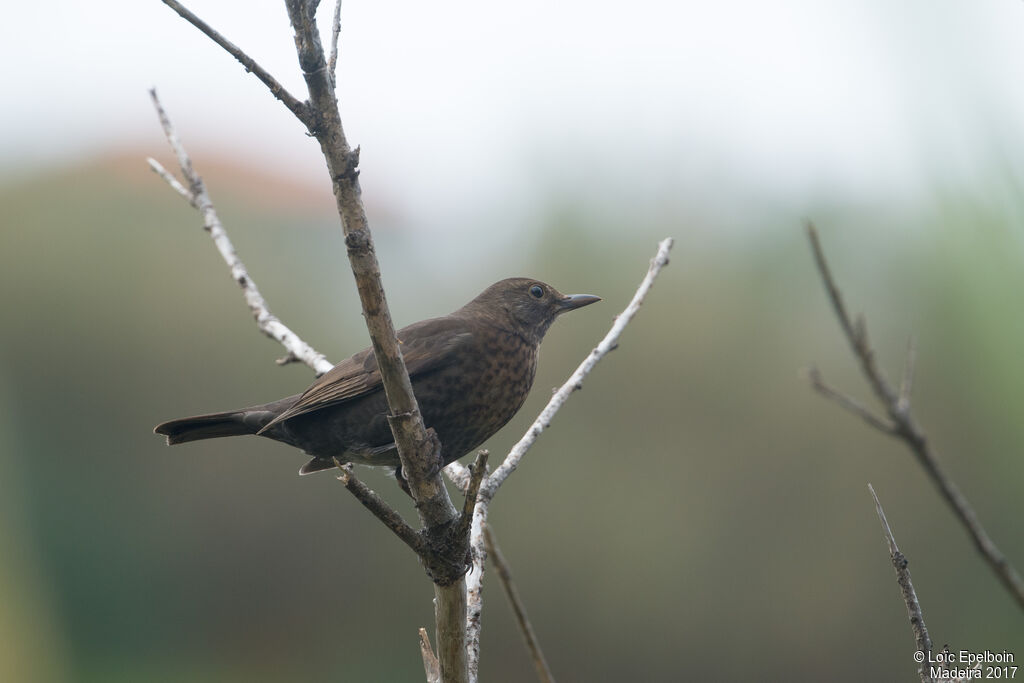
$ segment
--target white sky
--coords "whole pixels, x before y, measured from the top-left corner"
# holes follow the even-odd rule
[[[439,219],[468,199],[490,205],[536,188],[538,171],[567,176],[600,174],[595,193],[616,180],[698,193],[702,183],[755,187],[761,195],[793,198],[820,191],[865,196],[913,193],[936,172],[954,181],[973,176],[997,151],[1019,150],[1024,116],[1024,3],[1017,0],[843,0],[779,0],[594,2],[521,0],[515,3],[346,0],[343,10],[341,106],[349,138],[363,147],[363,183],[420,216],[431,212]],[[40,3],[9,3],[0,26],[0,170],[8,172],[128,144],[165,154],[145,90],[155,84],[187,144],[195,150],[206,144],[296,173],[322,174],[317,150],[282,106],[234,60],[157,0],[108,0],[102,4],[54,0]],[[282,0],[190,0],[186,5],[251,54],[297,95],[304,94]],[[322,25],[327,28],[332,2],[323,0]]]

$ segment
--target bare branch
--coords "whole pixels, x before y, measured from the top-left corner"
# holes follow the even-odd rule
[[[833,279],[822,249],[820,243],[816,229],[812,223],[808,222],[806,226],[816,264],[821,275],[829,298],[847,338],[853,340],[859,337],[851,322],[840,292]]]
[[[845,307],[840,291],[836,285],[819,241],[818,234],[813,224],[807,223],[806,227],[816,264],[837,317],[855,355],[861,363],[863,372],[873,390],[880,401],[887,406],[893,403],[895,399],[894,392],[877,368],[867,335],[866,324],[863,315],[858,315],[856,323],[852,322]]]
[[[195,197],[190,190],[184,187],[172,173],[168,171],[156,160],[150,157],[147,161],[153,171],[159,175],[174,190],[195,208],[197,208]]]
[[[910,403],[912,395],[916,361],[916,340],[912,334],[908,339],[903,379],[901,381],[896,408],[903,413],[909,412],[910,408]]]
[[[851,323],[827,263],[815,227],[807,223],[808,238],[824,285],[840,323],[860,364],[863,375],[884,407],[891,423],[891,429],[881,429],[903,441],[923,468],[966,530],[978,551],[1020,607],[1024,608],[1024,580],[995,544],[977,518],[975,511],[954,482],[939,465],[937,456],[925,434],[913,418],[910,409],[910,396],[916,352],[912,343],[908,355],[904,380],[899,394],[895,393],[877,367],[874,351],[870,344],[863,318],[859,316],[856,324]],[[872,421],[881,421],[864,409],[856,410],[848,405],[844,406],[879,428]]]
[[[500,466],[488,477],[481,490],[481,495],[489,499],[517,467],[522,458],[575,390],[581,389],[583,380],[603,357],[617,346],[618,340],[625,328],[638,311],[660,271],[669,261],[669,252],[673,244],[673,238],[666,238],[659,243],[656,256],[652,259],[647,273],[629,304],[617,317],[608,333],[561,387],[554,394],[547,405],[522,438],[512,449]]]
[[[470,482],[471,472],[469,468],[457,461],[454,461],[445,467],[444,472],[448,477],[457,487],[461,491],[465,494]]]
[[[822,395],[834,401],[847,410],[861,418],[871,426],[885,434],[892,435],[896,432],[895,427],[884,419],[877,416],[855,399],[833,388],[825,383],[817,367],[813,366],[807,371],[812,387]]]
[[[404,521],[400,514],[388,505],[379,495],[356,478],[353,472],[351,464],[341,462],[335,457],[335,464],[342,473],[336,478],[372,513],[415,552],[421,555],[426,551],[423,539],[416,531]]]
[[[273,96],[279,100],[301,121],[308,126],[310,118],[306,103],[299,101],[293,96],[271,75],[252,58],[189,10],[175,0],[161,0],[165,4],[223,48],[240,62],[247,71],[252,73],[267,86]]]
[[[479,674],[480,652],[480,642],[482,626],[483,580],[486,565],[487,555],[485,536],[489,511],[489,500],[481,495],[477,501],[472,520],[470,535],[470,549],[472,565],[466,576],[467,609],[466,614],[466,638],[468,658],[468,678],[471,683],[477,683]]]
[[[337,81],[336,74],[336,70],[338,58],[338,47],[341,28],[340,23],[340,16],[342,0],[336,0],[332,23],[332,34],[330,54],[328,64],[332,85],[336,85]]]
[[[419,636],[421,652],[425,671],[427,683],[442,683],[441,679],[440,666],[437,657],[434,655],[427,632],[423,627],[418,630]]]
[[[876,511],[884,531],[888,544],[891,560],[897,576],[918,650],[927,656],[932,650],[932,642],[929,636],[912,582],[907,559],[899,550],[881,504],[873,488],[869,482],[868,487],[876,506]],[[928,683],[927,666],[923,662],[919,668],[922,683]]]
[[[480,487],[485,476],[489,450],[479,450],[476,458],[470,469],[470,477],[467,483],[463,508],[458,521],[458,529],[456,533],[456,538],[466,538],[468,543],[470,529]]]
[[[538,677],[542,683],[554,683],[554,678],[544,656],[538,640],[512,577],[510,568],[499,547],[491,529],[487,527],[484,535],[489,557],[498,575],[506,595],[514,612],[519,628],[537,671]]]
[[[201,178],[194,170],[190,159],[178,137],[154,89],[150,94],[168,141],[177,156],[182,173],[190,189],[177,184],[172,175],[159,164],[150,159],[150,166],[158,173],[183,197],[200,212],[204,223],[204,229],[208,231],[222,257],[230,270],[232,279],[241,287],[247,304],[255,319],[259,330],[282,345],[293,356],[299,359],[319,375],[328,371],[333,366],[324,356],[305,342],[270,312],[265,300],[237,254],[222,224]]]

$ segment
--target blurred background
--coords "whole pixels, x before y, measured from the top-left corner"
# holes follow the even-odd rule
[[[919,339],[915,413],[1002,551],[1022,567],[1023,400],[1024,178],[1024,4],[1017,2],[692,2],[430,3],[349,1],[344,5],[339,96],[349,138],[362,146],[362,184],[396,323],[449,313],[499,277],[531,274],[565,291],[599,293],[606,301],[559,321],[546,339],[534,392],[517,418],[488,444],[494,458],[506,451],[631,297],[660,238],[675,236],[673,258],[638,317],[503,489],[490,515],[557,678],[567,681],[914,680],[913,639],[866,484],[874,484],[911,570],[935,644],[1024,653],[1024,616],[1003,590],[906,450],[810,392],[802,371],[815,363],[831,384],[871,402],[816,277],[801,223],[814,219],[851,309],[865,312],[882,367],[897,379],[909,335]],[[54,2],[10,6],[0,30],[0,318],[0,679],[7,681],[421,681],[415,629],[432,624],[431,589],[415,558],[328,475],[298,479],[302,454],[256,438],[211,441],[167,449],[151,427],[169,418],[261,402],[300,391],[313,379],[308,368],[273,364],[283,350],[260,335],[194,211],[147,169],[146,155],[173,164],[145,91],[156,85],[247,266],[276,314],[334,361],[365,347],[367,340],[320,154],[288,112],[230,57],[157,1]],[[283,3],[192,0],[190,7],[256,58],[295,93],[303,92]],[[535,680],[504,598],[490,575],[485,589],[483,680]],[[402,495],[383,473],[363,469],[364,479],[411,515]]]

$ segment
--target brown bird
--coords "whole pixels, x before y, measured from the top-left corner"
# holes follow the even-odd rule
[[[434,429],[440,441],[443,464],[448,464],[473,450],[504,426],[521,407],[533,383],[540,342],[557,315],[602,300],[595,295],[563,295],[547,284],[527,278],[509,278],[493,284],[466,305],[447,316],[420,321],[396,332],[425,425]],[[389,411],[375,357],[368,348],[334,366],[301,394],[240,410],[177,419],[158,425],[154,431],[167,437],[168,445],[219,437],[254,434],[295,446],[313,458],[299,470],[302,475],[334,467],[333,459],[360,464],[399,467],[400,463],[387,417]]]

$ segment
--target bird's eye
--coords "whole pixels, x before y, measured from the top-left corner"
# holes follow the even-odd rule
[[[535,298],[540,299],[543,295],[543,289],[538,285],[533,285],[529,290],[530,294]]]

